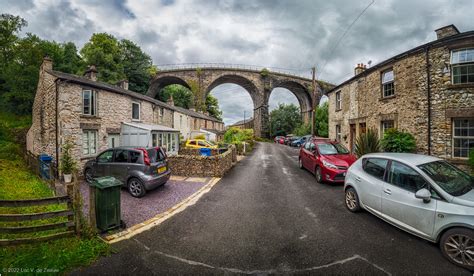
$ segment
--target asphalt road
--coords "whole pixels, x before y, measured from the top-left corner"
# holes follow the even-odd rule
[[[200,201],[156,227],[115,245],[119,253],[101,259],[89,268],[74,272],[80,274],[264,274],[362,274],[366,275],[403,274],[434,274],[451,275],[456,274],[473,275],[467,271],[453,265],[443,258],[437,246],[406,233],[365,212],[353,214],[345,210],[343,187],[317,183],[312,174],[297,167],[298,150],[281,145],[260,143],[252,155],[240,162],[208,193],[203,196]]]

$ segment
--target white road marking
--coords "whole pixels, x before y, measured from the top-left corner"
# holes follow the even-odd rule
[[[391,276],[392,274],[379,266],[369,261],[365,258],[357,254],[351,257],[344,259],[332,262],[324,265],[316,266],[311,267],[302,269],[295,269],[285,268],[283,271],[282,268],[277,269],[257,270],[243,270],[235,268],[222,267],[218,267],[214,266],[201,262],[190,260],[169,254],[160,251],[154,250],[153,253],[172,259],[176,260],[183,263],[194,266],[199,266],[211,269],[213,269],[239,274],[275,274],[284,272],[285,273],[294,273],[309,272],[317,270],[331,267],[337,265],[341,265],[346,263],[352,261],[359,259],[364,261],[368,263],[377,269]],[[132,239],[141,245],[144,246],[147,251],[150,249],[144,245],[144,244],[136,239]]]

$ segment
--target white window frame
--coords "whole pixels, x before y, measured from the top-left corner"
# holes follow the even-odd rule
[[[455,83],[454,80],[455,75],[454,74],[454,69],[458,67],[468,66],[466,70],[469,70],[469,66],[474,66],[474,48],[464,48],[460,49],[455,49],[451,50],[450,62],[451,68],[451,83],[454,84],[474,84],[474,82],[469,82],[469,74],[470,74],[474,75],[474,72],[467,71],[467,75],[468,81],[466,82],[459,82]],[[465,60],[460,61],[460,56],[461,52],[465,52],[465,56],[466,56]],[[458,75],[461,77],[462,75],[463,74]]]
[[[337,91],[335,95],[336,105],[336,111],[341,110],[342,108],[342,96],[341,91]]]
[[[395,96],[395,92],[394,79],[395,77],[393,68],[392,68],[384,71],[382,71],[381,75],[382,93],[382,98],[389,98]],[[385,85],[387,85],[388,84],[392,84],[393,88],[392,90],[392,94],[388,95],[386,95]],[[384,81],[384,77],[387,72],[392,72],[392,78]]]
[[[456,129],[455,125],[455,121],[458,120],[471,120],[474,118],[453,118],[452,121],[452,154],[453,158],[460,159],[468,159],[469,157],[469,150],[467,156],[468,157],[456,156],[455,155],[455,140],[458,139],[465,139],[474,140],[474,136],[469,136],[469,128],[473,128],[474,126],[467,125],[469,126],[467,127],[468,135],[466,136],[456,136],[455,133],[455,129]],[[458,127],[461,129],[464,127]]]
[[[94,156],[97,154],[98,144],[98,131],[96,130],[83,130],[83,131],[82,152],[83,156]]]
[[[82,113],[83,115],[92,116],[97,116],[97,92],[94,90],[88,89],[84,89],[86,90],[82,90]],[[87,114],[85,111],[84,99],[86,93],[89,93],[89,111]]]
[[[393,120],[383,120],[385,121],[381,121],[381,137],[383,137],[386,131],[391,128],[395,128],[395,121]],[[388,127],[388,129],[385,124],[389,123],[390,122],[392,123],[392,127]]]
[[[132,121],[140,121],[141,117],[141,104],[140,102],[132,101]],[[133,109],[134,105],[138,105],[138,119],[134,118],[133,117]]]

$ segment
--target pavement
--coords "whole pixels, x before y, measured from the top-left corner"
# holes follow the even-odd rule
[[[473,275],[467,271],[452,264],[443,258],[437,246],[400,230],[366,212],[354,214],[346,210],[344,204],[343,185],[318,184],[312,174],[297,167],[298,150],[282,145],[258,143],[253,153],[239,163],[216,185],[197,202],[159,225],[123,241],[113,244],[118,253],[100,259],[90,267],[74,271],[72,275],[97,274],[117,275],[128,274],[292,274],[353,274],[376,275],[406,274]]]
[[[173,176],[166,184],[155,189],[147,192],[145,196],[141,198],[136,198],[130,195],[126,188],[122,188],[121,193],[121,217],[128,228],[148,220],[156,216],[156,215],[164,212],[188,197],[193,194],[209,182],[213,178],[185,177]],[[89,187],[86,182],[82,182],[80,190],[83,201],[83,212],[87,215],[89,211]]]

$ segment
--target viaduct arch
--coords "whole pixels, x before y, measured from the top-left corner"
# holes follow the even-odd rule
[[[318,105],[321,97],[329,87],[327,83],[316,81],[316,96],[313,92],[311,79],[289,74],[264,70],[241,68],[195,67],[193,68],[187,68],[160,70],[155,76],[151,82],[147,95],[151,97],[156,98],[161,89],[168,85],[175,84],[183,85],[193,91],[194,99],[194,107],[197,110],[202,110],[206,97],[212,89],[222,84],[229,83],[237,84],[242,87],[248,92],[252,99],[253,103],[254,132],[257,137],[268,137],[269,101],[270,95],[274,88],[285,88],[292,92],[298,100],[300,105],[302,119],[306,123],[310,121],[313,107]]]

